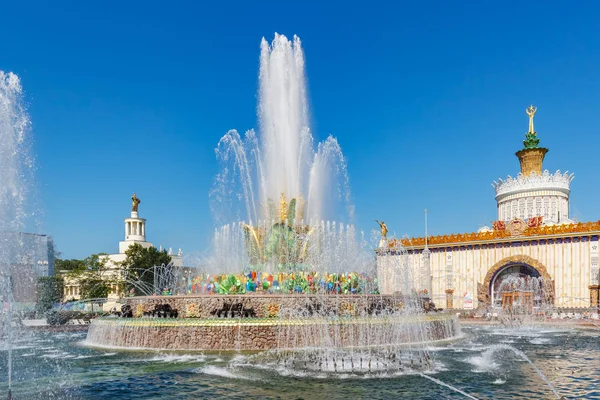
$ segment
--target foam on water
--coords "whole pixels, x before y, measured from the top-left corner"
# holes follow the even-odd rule
[[[551,340],[550,338],[543,338],[540,337],[536,338],[529,340],[530,343],[535,344],[541,345],[544,344],[548,344],[552,341]]]
[[[478,356],[473,356],[464,360],[475,367],[472,372],[478,373],[494,371],[499,368],[500,364],[496,363],[493,358],[494,354],[494,350],[489,350],[484,352]]]
[[[479,356],[472,357],[465,360],[478,368],[472,371],[475,372],[489,372],[497,369],[500,365],[495,362],[494,357],[495,354],[501,351],[508,351],[513,353],[518,356],[521,360],[528,362],[538,375],[546,384],[558,399],[561,399],[560,395],[545,375],[527,356],[524,352],[506,344],[496,344],[491,346]]]
[[[194,355],[184,354],[180,355],[176,354],[160,354],[150,359],[149,361],[157,361],[171,363],[184,363],[205,362],[207,359],[207,357],[203,355]]]
[[[216,376],[233,379],[252,380],[257,380],[253,377],[246,376],[235,371],[235,372],[228,368],[211,365],[208,365],[203,367],[195,369],[194,372],[203,374]]]

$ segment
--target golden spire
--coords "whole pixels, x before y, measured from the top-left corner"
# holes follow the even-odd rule
[[[529,118],[529,129],[528,133],[535,133],[533,121],[533,118],[537,110],[537,107],[535,107],[532,105],[530,105],[530,107],[526,109],[526,113],[528,114]]]
[[[542,164],[546,153],[547,153],[548,149],[539,146],[540,139],[538,138],[534,129],[533,118],[538,108],[532,105],[531,105],[526,110],[526,112],[529,117],[529,129],[526,138],[523,142],[524,148],[516,153],[516,154],[519,159],[521,167],[521,174],[525,176],[530,176],[533,172],[538,176],[542,174],[543,168]]]
[[[283,222],[287,219],[288,213],[288,205],[286,201],[285,195],[282,191],[280,201],[280,211],[279,209],[281,223],[282,222]]]

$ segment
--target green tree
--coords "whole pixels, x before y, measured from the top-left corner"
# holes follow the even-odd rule
[[[51,310],[54,305],[61,302],[63,291],[63,279],[58,277],[47,277],[39,277],[37,283],[37,296],[36,311],[40,313],[46,313]]]
[[[105,272],[107,268],[107,260],[106,253],[100,253],[96,254],[93,254],[82,261],[87,271]]]
[[[134,289],[135,295],[145,295],[152,294],[153,290],[159,290],[163,288],[154,288],[154,266],[167,265],[172,261],[166,250],[160,251],[154,247],[145,248],[136,242],[125,251],[126,259],[121,263],[122,271],[124,275],[127,290]]]
[[[57,258],[54,262],[55,268],[54,266],[55,274],[59,274],[63,271],[73,272],[78,271],[82,271],[86,269],[86,265],[85,260],[81,260],[75,259],[65,260]]]
[[[109,281],[104,278],[96,276],[90,276],[80,281],[80,292],[81,298],[85,299],[106,298],[110,292]]]
[[[109,271],[108,260],[103,253],[91,255],[83,260],[68,260],[73,267],[67,274],[68,277],[77,280],[80,286],[80,296],[82,299],[101,298],[106,298],[110,291],[110,285],[116,282],[117,278],[115,274]]]

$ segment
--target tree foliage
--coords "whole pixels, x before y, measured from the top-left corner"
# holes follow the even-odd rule
[[[137,243],[135,243],[126,250],[126,258],[121,264],[126,280],[126,286],[128,290],[133,289],[136,295],[145,295],[150,294],[144,291],[144,288],[152,288],[154,284],[154,266],[168,265],[171,261],[171,255],[170,257],[165,249],[161,251],[153,247],[146,248]],[[159,290],[163,288],[153,288]]]
[[[110,282],[108,279],[96,276],[90,276],[80,281],[80,295],[82,299],[92,299],[103,298],[107,298],[110,291]]]
[[[66,260],[68,265],[72,267],[66,274],[69,278],[76,280],[79,284],[79,294],[82,299],[102,298],[106,298],[110,292],[110,285],[116,282],[116,276],[109,271],[108,260],[103,253],[91,255],[83,260]]]
[[[63,279],[58,277],[47,277],[39,277],[37,283],[37,296],[36,311],[40,313],[46,313],[51,310],[54,305],[61,302],[63,291]]]
[[[85,260],[72,259],[68,260],[59,259],[57,258],[54,262],[54,267],[55,273],[59,274],[62,271],[66,271],[71,272],[84,270],[86,267]]]

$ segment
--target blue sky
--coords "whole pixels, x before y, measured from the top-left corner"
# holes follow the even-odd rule
[[[256,109],[260,39],[272,39],[275,32],[300,36],[305,50],[313,132],[320,141],[331,134],[337,137],[347,158],[357,226],[366,231],[376,228],[373,219],[384,220],[396,235],[423,235],[423,209],[428,208],[430,234],[473,231],[497,217],[492,182],[520,171],[515,152],[521,148],[528,122],[524,109],[532,103],[538,106],[535,124],[542,145],[550,148],[544,168],[574,171],[570,215],[580,220],[599,220],[597,172],[600,94],[600,36],[597,31],[600,7],[593,2],[503,2],[427,2],[367,3],[327,2],[262,2],[251,5],[246,2],[132,2],[12,2],[4,5],[0,33],[0,69],[17,73],[21,78],[32,123],[39,201],[44,210],[39,231],[51,234],[64,258],[81,258],[96,252],[116,252],[134,190],[142,200],[139,213],[147,219],[148,241],[192,252],[207,249],[214,226],[207,197],[217,170],[214,149],[220,137],[231,128],[243,131],[257,126]]]

